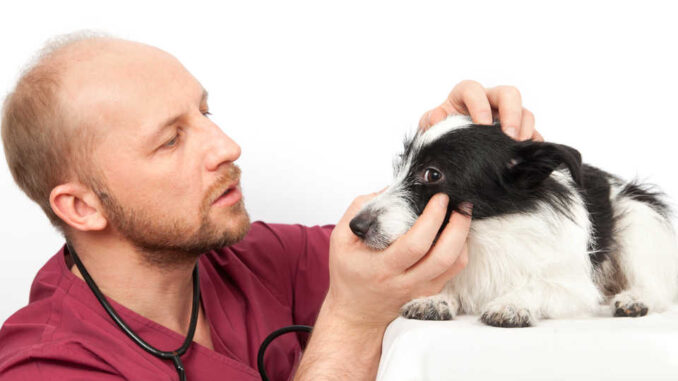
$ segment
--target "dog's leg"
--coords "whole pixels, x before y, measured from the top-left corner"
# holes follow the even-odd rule
[[[530,287],[524,286],[517,290],[512,291],[489,302],[482,310],[480,320],[484,323],[491,326],[511,328],[532,326],[537,320],[535,297],[534,293],[530,291]]]
[[[444,291],[442,293],[428,297],[420,298],[415,299],[405,304],[401,309],[401,315],[406,318],[420,320],[453,320],[459,309],[459,303],[457,297]]]
[[[533,278],[515,289],[491,301],[481,308],[481,321],[486,324],[498,327],[526,327],[533,326],[541,318],[558,318],[590,315],[597,307],[601,299],[601,295],[590,277],[580,271],[549,272],[549,277]]]
[[[626,280],[626,286],[623,291],[615,295],[611,301],[612,315],[620,317],[631,317],[644,316],[650,311],[661,311],[668,307],[678,294],[678,249],[675,236],[669,221],[646,203],[634,200],[627,197],[619,197],[614,201],[615,215],[615,239],[619,247],[615,255]]]

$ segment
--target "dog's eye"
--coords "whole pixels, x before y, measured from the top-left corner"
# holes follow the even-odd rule
[[[425,183],[435,183],[441,180],[443,176],[440,172],[435,169],[431,168],[427,168],[424,173],[423,179],[424,178]]]

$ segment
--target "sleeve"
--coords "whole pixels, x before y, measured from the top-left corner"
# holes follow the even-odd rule
[[[334,225],[316,226],[311,227],[300,225],[265,223],[258,221],[252,224],[251,233],[243,242],[232,247],[239,254],[239,258],[247,262],[247,266],[263,278],[275,292],[282,292],[281,299],[291,307],[295,324],[313,325],[329,286],[329,241]],[[281,284],[289,285],[281,289]]]
[[[302,243],[297,262],[292,272],[294,276],[293,291],[293,311],[295,324],[314,325],[316,319],[329,287],[329,243],[330,235],[334,227],[333,225],[326,225],[307,228],[301,238]]]
[[[265,284],[271,293],[276,295],[279,300],[290,308],[294,324],[310,325],[314,324],[329,287],[329,241],[334,225],[312,226],[266,223],[257,221],[252,224],[250,231],[244,240],[230,247],[227,251],[233,252],[249,271],[256,274],[258,279]],[[229,266],[225,256],[220,261],[219,266]],[[240,274],[231,273],[235,278]]]
[[[294,324],[314,326],[321,306],[324,300],[329,287],[329,249],[330,235],[335,226],[333,225],[307,227],[299,225],[272,225],[272,228],[279,231],[278,235],[285,249],[286,254],[293,260],[289,262],[291,267],[290,271],[292,282],[292,289],[291,306]],[[298,338],[303,348],[307,344],[308,335],[299,333]]]

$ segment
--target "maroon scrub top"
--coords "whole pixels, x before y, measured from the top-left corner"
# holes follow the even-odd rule
[[[333,226],[311,227],[254,222],[245,238],[237,244],[206,253],[199,258],[201,300],[210,328],[214,351],[193,342],[182,358],[188,381],[209,380],[260,380],[256,365],[257,352],[263,339],[274,330],[292,324],[313,325],[329,285],[328,263],[329,239]],[[157,358],[142,349],[124,334],[106,313],[84,281],[77,277],[69,270],[72,263],[64,247],[38,272],[31,289],[29,304],[11,316],[0,329],[0,380],[91,380],[178,380],[178,375],[171,361]],[[290,334],[279,337],[267,350],[265,362],[270,380],[290,380],[299,361],[306,334]],[[137,334],[156,348],[167,351],[179,349],[185,337],[136,313],[109,299],[116,311]]]

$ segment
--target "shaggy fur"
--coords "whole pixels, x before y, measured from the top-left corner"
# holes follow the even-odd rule
[[[479,314],[485,324],[502,327],[523,327],[532,325],[540,319],[591,315],[603,301],[610,304],[612,316],[642,316],[651,311],[661,311],[671,304],[678,294],[678,248],[673,230],[668,218],[669,210],[659,194],[640,184],[626,183],[612,175],[581,162],[580,152],[568,146],[542,142],[516,142],[501,132],[500,125],[486,126],[473,125],[466,116],[453,116],[406,141],[404,151],[395,164],[395,182],[365,206],[351,222],[351,229],[374,249],[383,249],[408,230],[434,194],[444,191],[451,199],[443,228],[453,210],[461,213],[460,204],[467,201],[473,203],[473,220],[468,238],[469,262],[465,269],[452,279],[438,295],[416,299],[402,307],[402,315],[410,319],[450,320],[460,313]]]

